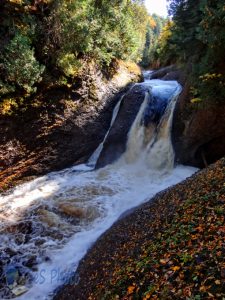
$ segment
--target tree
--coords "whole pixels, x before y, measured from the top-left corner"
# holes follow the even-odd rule
[[[224,1],[222,0],[215,1],[209,0],[170,0],[170,13],[173,17],[174,26],[171,29],[171,34],[168,38],[165,46],[169,54],[174,56],[177,62],[183,64],[188,64],[191,71],[189,74],[189,80],[192,85],[193,96],[196,98],[206,102],[213,102],[224,101],[225,95],[225,64],[224,60],[225,46],[225,18]]]
[[[36,59],[34,55],[34,49],[32,49],[29,39],[25,36],[19,33],[17,33],[7,46],[3,54],[3,60],[2,58],[3,63],[6,73],[6,81],[12,85],[16,85],[24,90],[29,93],[33,90],[33,85],[41,80],[41,75],[44,70],[44,66],[40,65]]]
[[[155,14],[154,14],[150,16],[149,15],[148,22],[146,28],[146,40],[142,58],[141,65],[144,67],[149,67],[149,66],[154,64],[158,57],[157,51],[159,39],[161,33],[166,22],[166,19],[159,16]]]

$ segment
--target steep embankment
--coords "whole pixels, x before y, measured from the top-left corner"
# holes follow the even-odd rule
[[[10,115],[6,115],[5,111],[10,109],[10,104],[1,107],[0,124],[0,190],[6,188],[12,183],[14,184],[25,177],[44,174],[51,171],[61,169],[72,165],[72,164],[84,162],[96,148],[103,138],[109,126],[113,108],[131,82],[140,81],[141,77],[140,69],[135,64],[120,62],[111,76],[105,75],[99,70],[98,71],[93,63],[88,64],[82,77],[76,79],[72,85],[56,86],[52,84],[43,90],[24,106],[19,107],[18,111]]]
[[[225,221],[224,217],[225,209],[225,159],[223,158],[215,164],[177,185],[159,194],[152,200],[142,206],[137,210],[116,223],[109,231],[104,234],[92,248],[80,265],[78,272],[80,279],[78,285],[74,284],[68,285],[59,291],[54,299],[130,299],[223,299],[225,288],[225,255],[224,251]]]
[[[162,68],[152,73],[151,78],[159,78],[165,80],[176,80],[183,86],[183,90],[180,96],[175,109],[172,133],[172,138],[177,162],[182,164],[196,166],[202,168],[216,161],[225,155],[225,124],[224,120],[225,112],[225,102],[216,95],[211,103],[204,100],[199,103],[192,101],[193,97],[190,84],[187,79],[187,74],[181,69],[179,69],[174,65],[168,67]]]
[[[225,114],[225,102],[215,97],[214,103],[193,103],[190,91],[190,85],[186,83],[177,105],[174,115],[173,129],[172,134],[173,141],[176,154],[176,159],[179,163],[196,166],[201,168],[216,161],[225,155],[225,124],[224,120]]]

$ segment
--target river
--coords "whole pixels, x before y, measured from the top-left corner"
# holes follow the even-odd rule
[[[119,160],[103,168],[95,170],[95,164],[102,150],[103,144],[99,146],[86,165],[75,166],[58,172],[51,173],[17,187],[10,194],[0,197],[0,212],[1,232],[0,241],[1,257],[0,298],[5,299],[10,299],[17,296],[17,299],[51,299],[55,289],[67,281],[75,270],[91,245],[126,211],[147,201],[158,192],[182,181],[196,172],[195,168],[179,165],[174,165],[174,153],[171,141],[171,129],[174,107],[182,87],[175,81],[149,80],[149,73],[145,73],[145,82],[138,84],[149,87],[149,91],[129,132],[126,151]],[[111,125],[116,121],[116,117],[120,107],[119,102],[114,110]],[[158,106],[158,122],[151,121],[157,117],[155,111],[151,108]],[[157,101],[153,103],[150,95],[154,96]],[[161,103],[159,108],[157,103]]]

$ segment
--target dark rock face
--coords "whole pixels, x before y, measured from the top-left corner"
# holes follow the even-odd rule
[[[145,93],[149,89],[140,85],[135,85],[124,97],[121,103],[120,109],[116,119],[108,135],[104,144],[103,149],[99,158],[96,165],[96,168],[100,168],[117,160],[126,149],[127,137],[129,131],[134,121],[142,103],[143,103],[145,97]]]
[[[189,89],[188,85],[185,85],[184,89],[179,99],[174,114],[172,136],[176,157],[176,161],[183,164],[195,166],[201,168],[216,161],[225,155],[225,105],[213,105],[212,107],[194,108],[194,104],[190,103]]]
[[[184,72],[175,65],[170,65],[172,66],[165,67],[155,71],[151,73],[150,78],[153,79],[160,79],[169,81],[174,80],[178,81],[181,85],[184,85],[186,80],[186,76],[185,76]]]
[[[152,72],[150,76],[150,79],[163,79],[163,77],[164,77],[170,73],[177,70],[177,67],[175,65],[171,65],[171,66],[164,67]]]
[[[175,109],[173,122],[172,135],[172,139],[175,151],[176,161],[178,163],[195,166],[201,168],[202,168],[209,164],[213,163],[225,155],[225,105],[214,105],[210,107],[196,107],[196,105],[190,103],[189,85],[188,87],[185,73],[174,65],[157,70],[151,73],[151,79],[173,80],[177,80],[184,88],[180,96]]]
[[[145,110],[142,120],[142,124],[146,127],[151,123],[153,123],[158,124],[160,120],[164,113],[167,106],[168,102],[162,99],[155,97],[150,94],[149,95],[148,104]]]
[[[39,96],[41,104],[37,107],[32,105],[25,111],[13,116],[4,116],[0,115],[0,188],[6,189],[11,182],[17,182],[25,177],[41,175],[51,171],[58,170],[76,164],[85,162],[98,145],[103,139],[109,127],[113,108],[123,93],[128,90],[131,82],[137,81],[141,81],[141,73],[132,73],[126,65],[122,64],[112,78],[106,79],[100,71],[95,69],[94,63],[88,67],[81,80],[75,82],[72,93],[58,87],[46,91]]]

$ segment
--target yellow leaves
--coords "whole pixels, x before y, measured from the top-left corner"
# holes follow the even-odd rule
[[[203,232],[204,230],[202,226],[199,226],[194,229],[197,230],[199,232]]]
[[[23,0],[10,0],[11,3],[19,4],[19,5],[23,4]]]
[[[190,92],[193,97],[190,101],[190,102],[194,104],[194,103],[198,103],[202,101],[202,100],[199,96],[198,98],[199,94],[199,90],[195,87],[191,86],[190,88]]]
[[[118,62],[119,66],[123,67],[123,66],[128,69],[129,72],[134,74],[141,75],[141,70],[139,66],[135,63],[131,61],[128,61],[124,62],[120,60]]]
[[[202,99],[198,97],[192,99],[189,101],[193,104],[202,102]]]
[[[59,56],[57,63],[58,65],[62,70],[66,76],[75,76],[79,74],[81,72],[82,66],[81,62],[79,61],[73,53],[68,53],[64,55],[63,54],[60,58]]]
[[[149,293],[145,295],[143,299],[144,300],[150,299],[151,295],[150,293]]]
[[[220,280],[216,280],[215,283],[216,285],[220,285],[221,283],[221,281]]]
[[[17,109],[19,105],[16,100],[17,99],[10,98],[6,98],[8,99],[4,99],[2,103],[0,105],[0,111],[2,115],[11,115],[13,111],[13,110]]]
[[[201,286],[199,290],[201,291],[199,292],[207,292],[207,290],[211,287],[206,286],[202,285],[204,286]]]
[[[177,271],[181,269],[180,268],[179,266],[175,266],[171,268],[175,273]]]
[[[129,295],[133,293],[135,291],[136,287],[137,286],[131,285],[133,286],[129,286],[127,289],[127,294]]]
[[[218,79],[222,77],[222,74],[218,73],[219,74],[215,73],[206,73],[206,74],[199,76],[199,80],[200,79],[204,82],[211,80],[213,80]]]
[[[150,16],[149,19],[149,23],[151,28],[154,29],[156,27],[156,23],[154,19]]]
[[[166,265],[168,263],[169,259],[160,259],[160,263],[163,265]]]
[[[167,22],[165,26],[163,28],[159,38],[159,42],[161,46],[162,47],[166,45],[168,40],[172,34],[172,31],[171,30],[173,26],[173,22],[169,21],[170,22]]]
[[[207,171],[207,181],[205,176],[198,176],[199,180],[193,182],[186,192],[182,189],[178,195],[172,194],[174,199],[171,197],[178,207],[172,223],[168,227],[168,223],[163,223],[163,227],[159,225],[158,220],[154,223],[158,230],[154,232],[155,240],[140,241],[141,252],[139,256],[125,258],[120,259],[121,262],[127,261],[122,273],[117,271],[116,279],[112,286],[119,295],[121,299],[140,299],[145,300],[152,299],[178,299],[192,299],[197,295],[203,299],[207,298],[214,299],[215,297],[214,293],[222,294],[223,290],[223,280],[225,277],[225,268],[223,252],[225,226],[224,228],[224,211],[221,210],[225,201],[224,190],[225,185],[224,180],[224,159],[221,169],[215,168],[211,170]],[[124,251],[133,244],[133,240],[140,239],[140,236],[134,230],[130,234],[129,243],[122,246]],[[181,203],[176,199],[182,196],[185,201]],[[149,226],[148,221],[146,221],[145,228]],[[207,271],[210,265],[210,277]],[[216,185],[216,193],[214,191]]]

